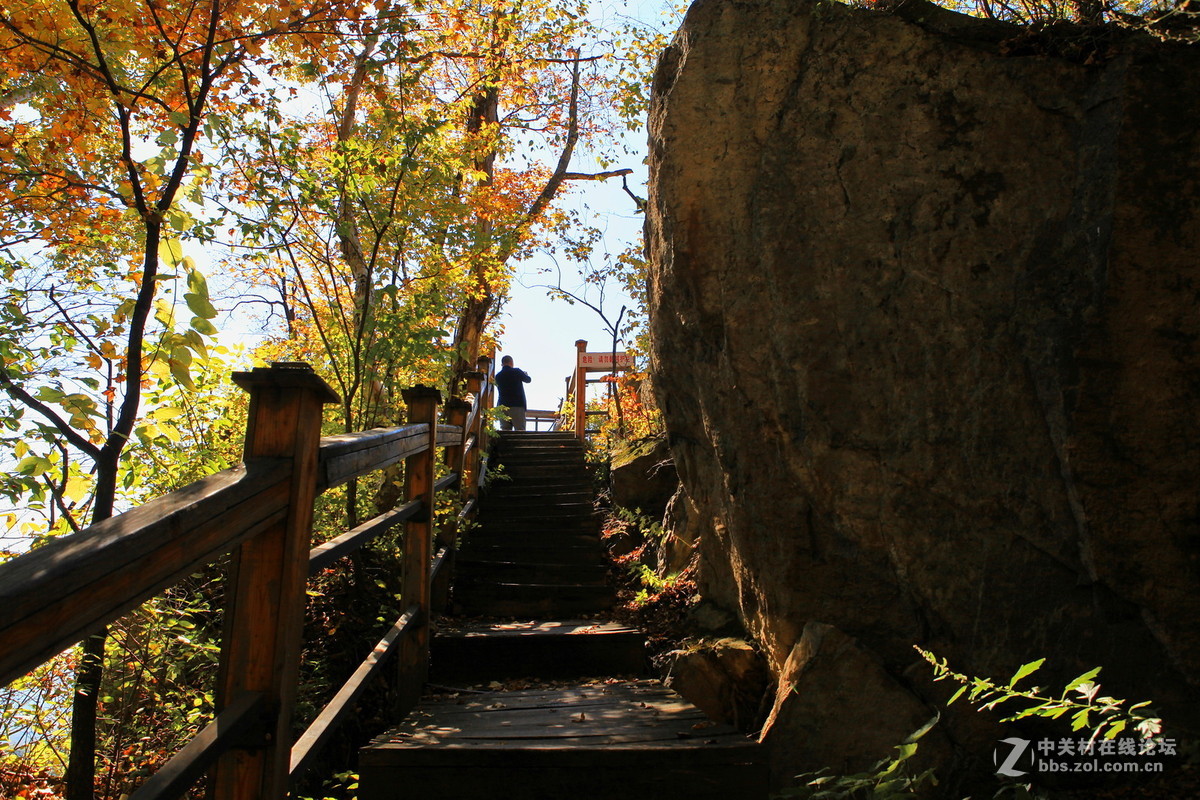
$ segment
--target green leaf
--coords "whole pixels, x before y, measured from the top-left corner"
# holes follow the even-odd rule
[[[188,273],[187,284],[189,291],[207,297],[209,294],[206,278],[199,270],[192,270]]]
[[[1042,666],[1045,662],[1045,658],[1041,658],[1023,665],[1016,671],[1008,684],[1008,688],[1012,688],[1021,680],[1031,674]]]
[[[1079,676],[1067,684],[1064,691],[1064,694],[1073,690],[1084,684],[1092,681],[1100,672],[1101,668],[1097,667]]]
[[[216,327],[206,319],[196,316],[191,319],[191,328],[199,333],[211,336],[215,336],[218,332]]]
[[[162,423],[158,426],[161,433],[170,441],[177,444],[181,441],[181,435],[178,429],[173,425],[169,423]]]
[[[179,239],[163,237],[160,241],[158,252],[159,258],[165,263],[173,267],[183,260],[183,256],[182,245]]]
[[[905,739],[902,745],[913,745],[915,751],[915,743],[933,728],[940,720],[940,713],[935,715]]]
[[[16,468],[18,474],[34,477],[40,476],[53,468],[53,463],[48,459],[39,455],[30,455],[20,461]]]
[[[196,387],[190,374],[189,365],[182,363],[175,359],[170,359],[169,363],[172,376],[182,385],[191,391],[195,391]]]
[[[210,357],[208,349],[200,333],[194,329],[190,329],[184,333],[184,342],[202,359],[207,361]]]
[[[211,319],[217,316],[218,312],[211,304],[207,296],[194,293],[186,293],[184,297],[189,309],[197,316],[206,319]]]
[[[44,386],[39,388],[35,395],[37,399],[45,402],[49,402],[53,403],[61,401],[65,396],[64,392],[60,389],[48,386]]]
[[[153,417],[157,420],[167,420],[174,419],[183,415],[184,413],[183,409],[173,406],[161,406],[153,410]]]

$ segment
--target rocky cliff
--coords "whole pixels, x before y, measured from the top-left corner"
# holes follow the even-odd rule
[[[651,116],[651,192],[647,222],[655,383],[684,487],[704,521],[705,593],[738,610],[782,680],[772,726],[781,730],[782,770],[864,766],[925,720],[939,694],[911,646],[929,647],[961,671],[1007,679],[1021,663],[1045,656],[1050,676],[1067,678],[1100,664],[1105,691],[1158,701],[1170,724],[1194,725],[1200,666],[1200,94],[1197,53],[1131,37],[1054,51],[1044,46],[1016,47],[1017,31],[913,2],[886,13],[807,0],[698,0],[659,66]],[[935,750],[965,752],[964,743],[996,741],[963,712],[945,718]],[[838,723],[871,729],[868,744],[848,745]]]

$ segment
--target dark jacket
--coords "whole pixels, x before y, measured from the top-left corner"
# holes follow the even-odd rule
[[[509,366],[504,366],[495,376],[494,381],[498,391],[497,404],[512,408],[526,408],[526,399],[523,384],[531,382],[530,376],[522,370]]]

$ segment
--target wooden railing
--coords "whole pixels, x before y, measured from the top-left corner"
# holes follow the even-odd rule
[[[586,440],[592,434],[597,433],[598,429],[589,427],[589,417],[603,417],[609,415],[607,410],[587,410],[587,385],[592,384],[606,384],[615,378],[607,375],[603,378],[591,379],[587,377],[588,373],[598,371],[579,364],[578,358],[587,351],[587,340],[577,340],[575,343],[577,355],[577,367],[565,379],[566,388],[565,395],[556,414],[557,419],[551,430],[571,430],[581,440]],[[610,374],[615,377],[615,371]]]
[[[216,694],[217,715],[201,732],[132,795],[132,800],[178,797],[206,773],[210,774],[210,796],[220,800],[271,800],[282,798],[382,666],[398,655],[403,714],[415,702],[427,672],[430,613],[440,596],[444,601],[456,533],[453,521],[434,537],[433,514],[435,493],[458,486],[464,503],[459,519],[472,515],[485,462],[487,428],[483,421],[491,400],[487,359],[481,359],[482,372],[468,374],[468,388],[475,402],[450,400],[439,423],[440,392],[422,386],[404,392],[410,423],[401,427],[321,438],[322,405],[340,401],[332,389],[304,364],[285,364],[234,374],[234,381],[251,395],[243,463],[0,565],[0,686],[8,683],[202,567],[231,553]],[[402,606],[405,610],[298,741],[291,746],[291,711],[297,687],[308,577],[399,524],[404,524]],[[404,461],[406,503],[310,550],[314,500],[323,490]],[[442,447],[450,473],[435,482],[435,453]]]

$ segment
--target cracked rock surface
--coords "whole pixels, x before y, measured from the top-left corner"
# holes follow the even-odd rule
[[[1104,691],[1135,700],[1154,699],[1170,722],[1195,727],[1200,663],[1200,189],[1200,90],[1196,52],[1130,38],[1091,66],[1044,54],[1014,55],[1003,45],[1012,30],[911,2],[894,14],[800,0],[699,0],[659,65],[651,115],[651,191],[647,218],[654,380],[682,482],[702,521],[706,594],[739,612],[780,676],[801,670],[793,652],[810,623],[831,626],[851,640],[856,658],[878,664],[876,697],[855,698],[854,719],[872,716],[895,743],[942,693],[911,648],[920,643],[963,672],[1007,679],[1020,664],[1045,656],[1044,683],[1103,665]],[[847,752],[841,739],[820,747],[821,724],[806,724],[803,769],[865,767],[887,752]],[[995,733],[956,705],[941,726],[953,745],[995,741]],[[836,725],[840,694],[817,706]]]

